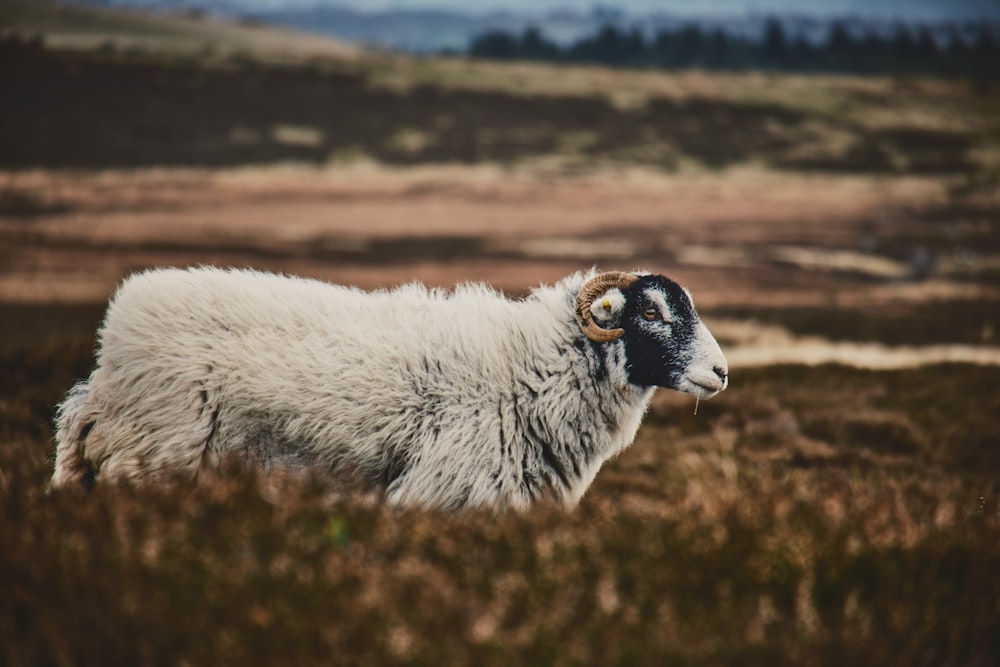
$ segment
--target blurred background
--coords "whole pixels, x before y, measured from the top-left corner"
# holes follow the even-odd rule
[[[986,0],[632,2],[400,0],[1,0],[0,25],[0,480],[7,516],[0,524],[10,595],[0,605],[0,641],[11,664],[94,661],[116,641],[123,661],[266,660],[295,643],[306,661],[346,648],[383,664],[450,661],[632,664],[758,656],[761,661],[939,664],[991,664],[1000,652],[990,624],[1000,617],[996,576],[1000,462],[1000,5]],[[686,396],[661,391],[634,447],[605,470],[576,514],[493,520],[408,516],[416,533],[400,533],[389,510],[346,506],[332,523],[303,511],[276,515],[246,499],[247,523],[208,523],[218,497],[197,497],[188,517],[159,508],[164,497],[95,495],[96,511],[65,498],[41,502],[50,467],[52,414],[63,393],[92,367],[93,339],[107,300],[123,277],[145,267],[198,265],[250,266],[376,289],[415,280],[438,286],[482,280],[516,297],[580,269],[647,269],[685,283],[731,360],[732,389],[694,414]],[[269,593],[286,602],[254,612],[259,573],[272,563],[325,562],[310,586],[377,614],[319,637],[293,610],[337,615],[271,569]],[[122,582],[164,594],[146,606],[110,581],[87,593],[112,621],[91,636],[69,630],[94,609],[75,607],[65,590],[41,583],[53,572],[100,581],[104,562],[114,562]],[[163,617],[187,566],[216,582],[187,626]],[[275,551],[248,570],[239,555],[285,533],[317,547],[308,553]],[[136,560],[132,550],[165,531],[178,538],[159,560]],[[219,618],[233,631],[229,640],[176,642]],[[369,575],[410,591],[410,598],[364,592]],[[143,640],[120,629],[130,615],[160,629]],[[444,543],[431,524],[467,536]],[[486,569],[464,559],[471,540]],[[134,527],[103,540],[114,521]],[[503,571],[507,588],[479,579]],[[442,611],[437,618],[412,611],[423,604]],[[555,552],[568,567],[544,569]],[[202,556],[185,551],[185,542],[205,545]],[[535,542],[549,533],[564,550]],[[248,638],[265,625],[274,639]],[[642,642],[645,660],[625,650]],[[576,645],[572,660],[555,648]]]
[[[479,279],[515,294],[584,267],[643,268],[670,274],[691,287],[703,311],[724,322],[724,336],[750,336],[751,330],[727,320],[781,326],[795,336],[902,344],[956,343],[977,346],[992,342],[998,272],[997,186],[1000,181],[1000,8],[984,2],[810,3],[624,3],[608,6],[575,2],[487,3],[473,10],[447,0],[379,3],[296,0],[98,0],[67,3],[6,0],[0,14],[4,99],[0,115],[0,227],[4,240],[0,301],[9,344],[94,328],[103,303],[124,275],[146,266],[204,263],[260,267],[376,288],[416,279],[442,286]],[[857,350],[813,344],[813,355],[843,361]],[[981,348],[952,351],[960,359],[984,357]]]

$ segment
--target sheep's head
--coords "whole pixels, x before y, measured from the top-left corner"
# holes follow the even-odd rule
[[[610,344],[620,340],[624,346],[628,378],[631,383],[642,386],[659,386],[680,390],[702,399],[710,398],[728,387],[728,363],[716,340],[697,315],[689,291],[665,276],[613,272],[596,275],[579,290],[576,305],[576,317],[585,335],[595,343]]]

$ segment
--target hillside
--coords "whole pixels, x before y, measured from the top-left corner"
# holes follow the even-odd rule
[[[1,66],[11,102],[0,111],[0,139],[6,148],[0,162],[5,167],[229,165],[297,160],[319,165],[348,154],[363,155],[385,164],[464,163],[522,164],[546,159],[576,170],[616,164],[675,171],[687,164],[715,169],[760,162],[772,169],[891,174],[968,174],[1000,163],[997,96],[979,96],[962,82],[736,74],[619,72],[593,67],[502,65],[471,61],[424,61],[408,58],[268,64],[266,50],[226,57],[217,48],[195,60],[164,60],[162,51],[131,51],[69,54],[51,50],[11,49]]]
[[[41,36],[49,46],[56,48],[89,49],[125,49],[208,55],[247,52],[274,57],[330,57],[339,58],[356,57],[363,51],[362,47],[334,38],[250,22],[213,18],[193,12],[170,14],[154,13],[149,11],[59,3],[52,0],[5,0],[0,6],[0,34],[16,34],[25,37]]]

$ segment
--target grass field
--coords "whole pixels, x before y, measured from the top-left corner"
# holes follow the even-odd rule
[[[6,664],[208,663],[477,664],[955,664],[990,665],[997,656],[1000,458],[995,416],[1000,408],[1000,368],[941,366],[894,372],[791,366],[741,371],[738,387],[692,414],[690,400],[664,394],[657,400],[633,448],[601,473],[580,508],[571,513],[546,505],[523,515],[469,514],[454,516],[329,499],[320,484],[278,484],[235,473],[192,489],[188,481],[162,487],[44,495],[51,457],[46,420],[63,387],[89,366],[87,344],[6,357],[4,373],[14,381],[1,397],[7,409],[0,459],[2,484],[0,637]]]
[[[1000,661],[1000,320],[1000,98],[996,90],[940,80],[650,72],[405,58],[317,44],[252,26],[239,33],[200,20],[46,13],[21,3],[0,12],[3,33],[46,33],[48,48],[9,37],[0,47],[0,533],[0,664],[773,665],[993,665]],[[584,267],[649,268],[684,281],[732,361],[730,390],[698,407],[684,394],[660,392],[633,446],[602,470],[579,508],[571,512],[546,504],[523,514],[441,514],[337,496],[317,480],[263,478],[232,469],[202,483],[50,493],[53,409],[71,384],[88,374],[104,302],[124,275],[147,266],[200,264],[253,266],[378,288],[416,278],[438,286],[482,279],[514,295]]]

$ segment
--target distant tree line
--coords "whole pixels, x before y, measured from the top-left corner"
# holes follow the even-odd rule
[[[796,72],[821,71],[867,74],[888,74],[901,73],[972,76],[978,78],[1000,78],[1000,46],[989,25],[981,25],[971,36],[954,27],[943,31],[924,26],[898,25],[887,34],[873,29],[860,29],[844,20],[831,21],[824,40],[810,41],[801,36],[790,36],[782,21],[773,18],[768,20],[762,38],[756,39],[730,34],[718,29],[705,29],[695,24],[660,31],[649,36],[637,29],[606,25],[593,34],[564,46],[549,39],[537,28],[528,28],[520,34],[497,30],[482,33],[472,39],[468,51],[471,56],[495,59],[595,63],[614,66],[675,69],[692,68],[727,70],[761,69]]]

